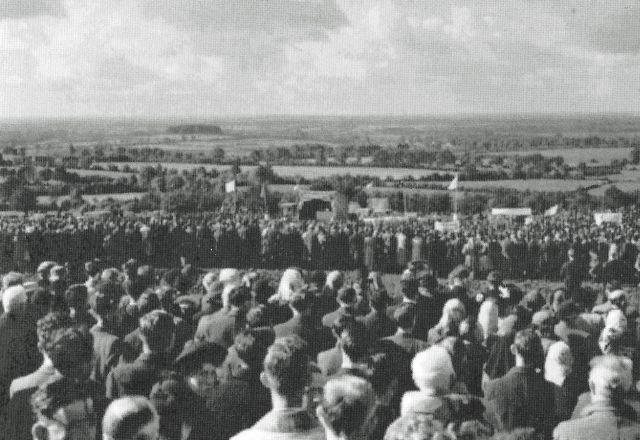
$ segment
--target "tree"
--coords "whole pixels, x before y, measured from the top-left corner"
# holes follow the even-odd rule
[[[225,157],[225,151],[221,147],[217,147],[213,152],[213,158],[214,162],[218,163],[222,163],[224,161]]]
[[[631,163],[635,165],[636,165],[640,164],[640,148],[639,146],[635,146],[631,152]]]
[[[23,186],[16,189],[10,197],[9,203],[13,210],[24,211],[26,215],[31,210],[35,209],[37,203],[37,199],[34,191],[31,190],[24,186]]]
[[[38,171],[38,178],[42,181],[48,181],[52,179],[53,177],[53,171],[49,168],[44,168]]]

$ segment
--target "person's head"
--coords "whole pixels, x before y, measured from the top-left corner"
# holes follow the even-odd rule
[[[151,353],[162,353],[166,352],[172,348],[174,341],[174,334],[175,326],[173,316],[161,310],[155,310],[142,316],[139,320],[140,335],[144,345]]]
[[[535,428],[517,428],[510,431],[505,431],[497,433],[491,438],[494,440],[537,440],[538,438]]]
[[[438,345],[446,349],[450,357],[456,376],[460,377],[465,372],[468,365],[468,355],[466,346],[462,338],[453,336],[449,336],[440,341]]]
[[[246,329],[242,331],[235,337],[233,346],[238,356],[242,363],[241,368],[247,371],[251,374],[256,374],[260,372],[266,354],[269,347],[274,341],[274,333],[265,327],[260,329]]]
[[[230,285],[235,286],[239,286],[241,283],[241,274],[239,270],[234,268],[225,268],[220,271],[218,278],[221,283],[225,286]]]
[[[15,286],[22,285],[24,281],[23,275],[18,272],[12,271],[2,276],[2,289],[3,291],[10,287]]]
[[[233,307],[245,310],[252,299],[251,293],[249,289],[244,286],[238,286],[236,287],[225,288],[222,295],[223,306],[226,308]]]
[[[575,322],[581,312],[581,308],[577,303],[572,300],[568,300],[561,304],[559,308],[557,309],[556,314],[558,321],[564,322],[571,327]]]
[[[384,440],[452,440],[455,438],[449,434],[441,422],[435,419],[430,415],[419,413],[411,413],[398,419],[389,426],[384,436]]]
[[[550,346],[545,360],[544,369],[544,376],[546,380],[559,386],[563,385],[564,381],[571,372],[572,371],[574,359],[571,352],[568,344],[563,341],[559,341],[554,343]]]
[[[101,272],[101,265],[99,260],[93,260],[85,263],[84,267],[85,271],[86,274],[89,279],[96,280],[100,278]]]
[[[623,311],[619,309],[613,309],[607,313],[605,320],[605,327],[611,328],[621,333],[626,332],[628,326],[628,322],[626,317]]]
[[[120,273],[117,268],[107,268],[102,271],[100,279],[102,282],[111,283],[118,283],[120,279]]]
[[[382,288],[380,289],[374,289],[370,291],[370,304],[373,309],[377,311],[384,311],[391,301],[386,289]]]
[[[214,272],[209,272],[203,276],[202,281],[202,285],[205,290],[206,293],[211,293],[214,282],[216,282],[217,278]]]
[[[544,353],[540,339],[533,329],[525,329],[517,332],[515,336],[513,344],[511,346],[511,352],[516,358],[516,364],[520,364],[521,366],[540,367],[544,361]]]
[[[322,401],[317,408],[316,412],[320,421],[324,428],[328,438],[342,438],[346,439],[363,437],[367,430],[368,422],[375,404],[375,394],[371,385],[368,381],[362,378],[348,375],[329,380],[325,385]]]
[[[627,294],[624,290],[620,289],[615,289],[615,290],[607,292],[607,296],[610,303],[620,309],[624,311],[628,303]]]
[[[351,287],[342,287],[338,290],[337,297],[337,302],[341,307],[350,309],[356,306],[358,300],[356,291]]]
[[[631,360],[625,357],[610,355],[603,355],[592,359],[590,363],[591,367],[589,375],[589,385],[592,402],[600,401],[616,405],[622,402],[625,395],[631,387],[633,381],[632,376],[632,364]]]
[[[102,421],[103,440],[158,440],[160,431],[159,417],[155,408],[147,398],[140,396],[129,396],[115,400],[108,406]]]
[[[144,315],[154,310],[160,310],[161,306],[160,300],[158,296],[155,292],[149,290],[145,290],[138,298],[136,301],[136,305],[138,310],[139,315]]]
[[[65,267],[60,265],[55,265],[50,269],[49,276],[49,281],[52,283],[59,283],[66,284],[68,275],[67,271]]]
[[[483,340],[486,340],[489,336],[497,333],[498,327],[499,309],[495,301],[484,301],[479,308],[477,321],[482,332]]]
[[[209,342],[189,340],[185,345],[183,350],[177,358],[175,364],[178,370],[184,375],[192,389],[197,392],[201,390],[210,389],[218,384],[218,378],[216,369],[221,365],[227,354],[227,350],[223,347],[217,344]]]
[[[31,398],[31,406],[36,420],[31,430],[33,440],[79,440],[94,439],[96,435],[97,419],[94,409],[94,397],[88,388],[81,383],[66,377],[61,377],[41,385],[33,394]]]
[[[49,279],[50,272],[51,268],[55,266],[57,262],[49,261],[43,261],[37,268],[37,274],[39,279],[43,281],[48,281]]]
[[[344,282],[344,275],[339,271],[332,271],[327,275],[326,280],[326,286],[336,291],[341,288]]]
[[[365,326],[361,322],[354,320],[349,320],[342,329],[339,335],[339,345],[342,351],[343,355],[353,362],[359,362],[366,356],[369,345],[370,339],[367,334]]]
[[[86,327],[80,326],[68,327],[64,326],[50,332],[47,339],[43,339],[42,350],[48,356],[56,370],[64,376],[80,380],[86,380],[90,374],[93,358],[93,337],[90,331]],[[56,325],[50,319],[49,324]],[[62,321],[60,325],[65,324]]]
[[[558,289],[554,291],[553,290],[550,300],[550,305],[552,310],[557,313],[561,305],[562,304],[567,301],[567,295],[565,290],[563,289]]]
[[[304,280],[301,273],[298,269],[292,268],[288,268],[283,272],[277,291],[279,298],[283,301],[288,302],[294,294],[300,290],[304,285]]]
[[[73,324],[68,314],[60,312],[52,312],[37,321],[36,328],[38,343],[38,349],[43,355],[48,356],[47,350],[51,345],[52,340],[57,330],[71,327]]]
[[[411,332],[415,325],[417,314],[417,306],[412,303],[402,303],[395,311],[393,317],[397,324],[399,328],[406,332]]]
[[[415,384],[420,391],[435,395],[443,395],[448,393],[451,385],[455,377],[454,367],[449,354],[445,348],[437,345],[436,345],[416,354],[411,364],[412,376]]]
[[[608,260],[610,261],[617,260],[619,257],[619,250],[617,244],[613,243],[612,243],[609,248],[608,255]]]
[[[531,323],[532,327],[538,334],[542,338],[552,338],[554,335],[554,327],[556,323],[556,319],[554,313],[549,310],[542,310],[537,312],[532,316]]]
[[[183,377],[175,373],[171,373],[153,386],[149,396],[149,400],[158,413],[160,425],[160,436],[167,439],[180,438],[183,422],[192,418],[190,415],[194,398],[194,391],[188,386]]]
[[[2,294],[2,305],[5,313],[18,313],[24,310],[27,303],[28,299],[26,291],[22,285],[17,285],[7,288]]]
[[[310,360],[307,348],[306,341],[295,335],[278,338],[270,347],[264,359],[263,368],[260,378],[263,385],[269,389],[273,395],[277,396],[293,404],[299,403],[302,399],[305,389],[311,381]]]
[[[69,287],[65,292],[65,302],[71,311],[74,315],[79,312],[85,312],[88,306],[87,302],[88,294],[86,286],[82,284],[74,284]]]
[[[462,301],[456,298],[452,298],[447,301],[443,307],[442,315],[439,323],[441,327],[448,328],[451,332],[456,333],[458,330],[460,324],[466,317],[466,310]]]

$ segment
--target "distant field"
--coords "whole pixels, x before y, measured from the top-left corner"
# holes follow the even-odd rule
[[[531,179],[527,180],[509,180],[487,181],[466,181],[460,182],[460,187],[463,191],[465,188],[472,189],[485,187],[498,188],[506,188],[515,189],[521,191],[527,190],[536,191],[571,191],[576,190],[581,187],[587,187],[595,185],[601,185],[605,181],[593,180],[571,180],[549,179]],[[442,183],[443,188],[447,186],[447,183]]]
[[[100,176],[113,178],[126,177],[136,173],[131,172],[113,171],[92,170],[78,169],[69,169],[66,171],[78,174],[80,176]]]
[[[129,193],[122,193],[100,194],[94,194],[82,195],[83,200],[88,203],[97,203],[110,198],[119,201],[127,201],[142,197],[147,193],[141,192],[133,192]],[[65,200],[69,200],[70,196],[37,196],[37,203],[41,205],[55,202],[59,204]]]
[[[346,167],[296,166],[279,166],[277,165],[272,167],[275,174],[285,177],[293,177],[298,176],[309,179],[320,177],[328,177],[334,175],[345,175],[350,174],[354,176],[358,175],[378,177],[384,179],[388,177],[395,179],[405,179],[412,175],[415,178],[432,175],[438,173],[445,173],[448,171],[405,168],[351,167]],[[190,170],[201,167],[206,169],[229,170],[231,165],[192,164],[182,163],[159,163],[164,167],[169,169],[186,170]],[[150,166],[155,166],[158,164],[153,162],[139,162],[117,163],[102,162],[97,164],[103,167],[111,165],[115,165],[120,168],[125,165],[129,165],[131,168],[138,169]],[[256,166],[240,166],[242,172],[249,171],[256,168]]]
[[[540,154],[546,157],[551,157],[562,156],[567,164],[575,165],[581,162],[590,163],[594,160],[598,163],[608,163],[614,159],[622,159],[630,157],[631,149],[627,148],[556,148],[558,149],[536,150],[510,151],[490,153],[488,154],[505,156],[512,155],[522,155]]]

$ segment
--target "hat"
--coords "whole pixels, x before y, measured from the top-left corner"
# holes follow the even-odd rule
[[[469,278],[470,274],[469,270],[466,266],[462,265],[459,265],[453,269],[449,274],[449,278],[459,278],[464,279]]]
[[[610,301],[619,299],[622,297],[627,297],[627,295],[625,291],[621,289],[615,289],[617,290],[610,291],[607,296]]]
[[[492,271],[488,274],[487,279],[487,281],[491,283],[501,283],[502,281],[502,277],[499,271]]]
[[[354,305],[357,301],[357,295],[355,289],[348,287],[344,287],[339,290],[337,295],[337,299],[340,303],[348,305]]]
[[[45,274],[49,272],[50,271],[52,267],[56,266],[57,263],[53,261],[47,261],[40,263],[40,264],[37,269],[37,273]]]
[[[210,363],[218,367],[223,362],[227,355],[227,349],[215,343],[203,341],[196,341],[190,340],[185,345],[182,351],[175,360],[175,365],[182,368],[188,368],[188,366],[197,363]]]
[[[537,327],[547,326],[548,325],[552,325],[555,321],[555,317],[553,312],[549,310],[542,310],[533,314],[531,321],[531,324]]]

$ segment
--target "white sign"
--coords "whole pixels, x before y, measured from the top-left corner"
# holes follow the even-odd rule
[[[460,223],[456,221],[446,221],[444,222],[440,221],[436,221],[434,225],[435,230],[439,231],[440,232],[458,232],[460,229]]]
[[[493,208],[491,212],[492,215],[497,216],[531,216],[532,212],[531,208]]]
[[[599,227],[603,223],[613,223],[622,224],[622,213],[594,213],[594,218],[595,222]]]

